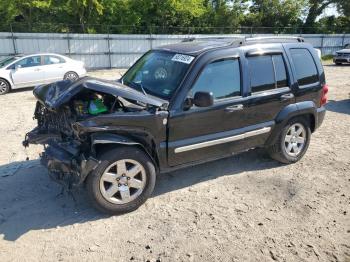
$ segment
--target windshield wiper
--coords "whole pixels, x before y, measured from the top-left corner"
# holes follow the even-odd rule
[[[148,95],[145,90],[141,81],[139,85],[142,90],[142,92],[143,92],[145,96],[149,96]]]
[[[134,82],[125,82],[126,85],[130,85],[132,87],[137,88],[139,87],[142,91],[145,96],[149,96],[148,95],[145,90],[143,86],[142,82],[138,83]]]

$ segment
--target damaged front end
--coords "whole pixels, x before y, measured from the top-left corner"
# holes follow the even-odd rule
[[[113,125],[110,120],[121,114],[128,113],[133,113],[166,106],[163,100],[147,97],[139,92],[119,83],[109,82],[87,77],[74,82],[66,81],[62,81],[52,84],[38,87],[34,89],[34,96],[38,99],[33,117],[37,120],[38,126],[26,134],[23,144],[26,148],[30,144],[40,144],[44,146],[44,151],[41,155],[41,163],[48,168],[51,177],[58,182],[71,186],[81,184],[90,172],[96,168],[99,162],[96,157],[96,153],[93,147],[92,134],[91,130],[97,130],[102,131],[110,128],[105,123]],[[93,128],[94,123],[98,123],[100,118],[105,118],[105,122],[102,121],[102,127]]]

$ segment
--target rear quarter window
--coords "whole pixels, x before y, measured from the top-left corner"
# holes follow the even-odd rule
[[[306,49],[300,49],[302,48],[298,49],[290,49],[291,56],[293,61],[296,73],[296,76],[298,83],[300,86],[312,84],[318,82],[319,80],[318,72],[316,66],[315,62],[310,52]]]

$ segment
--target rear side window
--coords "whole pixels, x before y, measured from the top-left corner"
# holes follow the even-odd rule
[[[317,69],[314,61],[310,52],[306,49],[292,49],[290,50],[293,62],[295,67],[297,80],[299,85],[306,85],[315,83],[319,81],[319,79]]]
[[[61,58],[56,56],[44,56],[44,64],[46,65],[57,64],[66,62]]]
[[[284,61],[282,55],[264,55],[260,56],[248,57],[248,61],[250,70],[251,88],[252,93],[260,92],[277,88],[284,87],[288,86],[287,75],[285,66]]]
[[[225,60],[219,60],[211,63],[206,66],[195,83],[191,91],[192,96],[199,91],[209,92],[213,92],[214,99],[220,99],[232,97],[241,95],[241,91],[240,68],[238,59],[227,59]]]

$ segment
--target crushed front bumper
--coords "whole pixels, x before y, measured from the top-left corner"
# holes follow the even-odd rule
[[[41,164],[47,168],[51,177],[58,182],[68,182],[70,186],[74,186],[82,184],[85,180],[88,174],[97,167],[99,161],[92,157],[91,156],[87,157],[82,153],[80,151],[80,144],[72,142],[64,142],[55,134],[41,134],[37,128],[27,134],[23,143],[25,147],[31,144],[43,144],[45,148],[44,152],[41,155]]]

